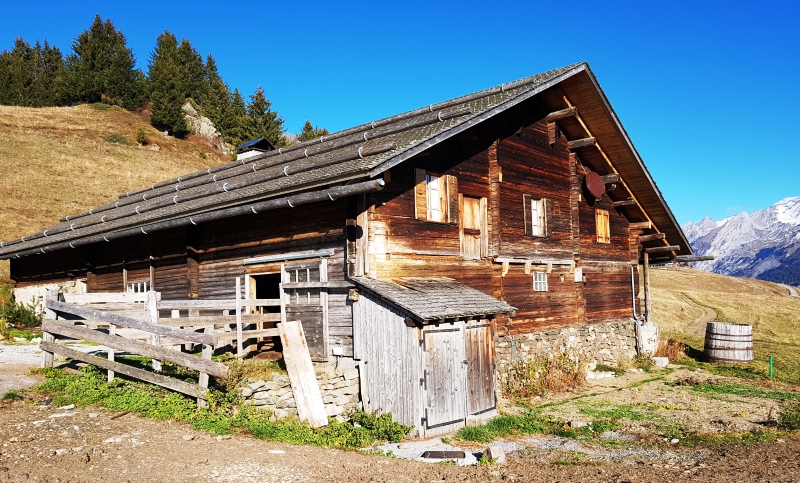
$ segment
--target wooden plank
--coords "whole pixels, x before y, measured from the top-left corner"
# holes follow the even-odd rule
[[[233,310],[237,307],[234,299],[226,300],[162,300],[158,305],[159,310],[205,309],[214,310]],[[241,302],[241,307],[264,306],[280,306],[280,299],[246,299]]]
[[[41,345],[42,349],[60,354],[70,358],[91,364],[106,369],[114,370],[114,372],[147,382],[194,397],[205,399],[207,398],[207,390],[203,389],[196,385],[140,369],[116,362],[109,361],[106,359],[81,352],[56,343],[42,341]]]
[[[209,385],[209,374],[201,371],[199,375],[198,386],[202,389],[207,390]],[[214,349],[212,346],[207,345],[203,345],[202,350],[202,360],[210,362],[213,355]],[[198,407],[205,407],[207,402],[204,398],[197,398]]]
[[[58,300],[58,290],[48,289],[45,296],[45,320],[53,319],[54,321],[57,317],[57,315],[53,310],[48,308],[48,305]],[[54,354],[45,350],[42,353],[41,368],[52,368],[53,366]],[[55,339],[53,335],[43,329],[43,342],[54,343]]]
[[[265,337],[272,337],[279,336],[279,329],[275,328],[270,329],[244,330],[241,336],[243,340]],[[217,333],[217,337],[220,342],[231,340],[236,340],[239,336],[233,332]]]
[[[549,123],[573,117],[575,117],[577,113],[577,107],[570,107],[558,111],[552,112],[546,116],[545,121]]]
[[[713,256],[678,256],[673,260],[676,262],[686,262],[707,261],[713,260],[716,258]]]
[[[580,139],[573,140],[567,141],[567,148],[570,150],[578,149],[583,147],[594,146],[596,145],[596,138],[592,137],[588,137]]]
[[[680,250],[680,246],[676,245],[669,245],[667,246],[648,248],[645,249],[645,253],[654,253],[665,252],[678,251]]]
[[[278,325],[282,344],[284,360],[297,407],[299,419],[307,422],[313,427],[319,427],[327,425],[328,421],[314,369],[309,352],[302,326],[299,321],[286,321]]]
[[[650,229],[652,228],[652,224],[649,220],[644,222],[634,222],[629,224],[629,228],[632,229]]]
[[[327,282],[298,282],[284,283],[282,286],[287,289],[302,288],[355,288],[355,284],[347,281],[329,281]],[[274,305],[278,305],[277,303]]]
[[[153,358],[159,358],[190,369],[202,372],[218,377],[226,377],[229,369],[223,364],[209,360],[205,360],[193,355],[118,336],[74,325],[72,321],[65,321],[45,320],[42,327],[45,331],[79,340],[84,340],[127,352]]]
[[[99,293],[73,294],[64,293],[64,302],[72,304],[114,303],[132,304],[133,303],[144,303],[148,294],[144,292],[135,293],[131,292]]]
[[[612,207],[616,207],[634,205],[636,204],[636,201],[632,199],[625,199],[627,200],[614,201],[609,204]]]
[[[170,327],[197,327],[211,325],[228,325],[235,324],[235,315],[227,316],[197,316],[169,318],[159,318],[158,325]],[[267,313],[265,314],[242,314],[242,320],[244,325],[267,322],[280,322],[280,313]]]
[[[646,242],[660,240],[664,240],[667,236],[663,233],[656,233],[654,234],[642,235],[638,237],[639,241],[642,242]]]
[[[148,320],[150,324],[157,325],[158,321],[158,317],[157,300],[153,291],[148,291],[146,303],[148,314]],[[152,366],[155,371],[162,371],[162,366],[160,360],[153,358],[152,361]],[[154,333],[151,336],[151,343],[155,346],[160,346],[160,339],[158,334]]]
[[[171,328],[157,325],[114,314],[108,314],[101,311],[86,307],[76,306],[60,302],[51,302],[47,301],[47,307],[58,312],[62,312],[76,315],[91,320],[99,320],[109,324],[133,328],[174,338],[179,340],[211,345],[216,346],[216,337],[212,334],[202,334],[190,331]]]
[[[115,348],[110,346],[109,347],[107,356],[109,361],[114,362],[115,360]],[[107,373],[107,381],[112,382],[115,376],[114,371],[109,369]],[[109,336],[116,337],[116,326],[110,324],[109,331]],[[70,323],[70,326],[74,327],[75,326]]]

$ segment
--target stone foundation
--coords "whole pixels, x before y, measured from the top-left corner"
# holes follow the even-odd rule
[[[504,379],[510,367],[514,362],[532,359],[535,355],[561,351],[571,351],[589,363],[591,370],[597,364],[601,363],[610,366],[618,366],[620,362],[632,359],[636,354],[635,321],[629,320],[540,331],[532,333],[498,337],[496,349],[497,369],[500,380]]]
[[[358,370],[352,359],[341,358],[337,361],[322,363],[314,363],[317,378],[327,415],[339,417],[361,408],[360,393],[360,382]],[[240,389],[240,394],[244,400],[244,404],[272,412],[275,419],[279,419],[291,416],[297,416],[296,404],[292,391],[288,375],[284,373],[275,373],[270,380],[264,380],[252,381]]]
[[[76,294],[86,293],[86,286],[84,281],[65,281],[64,282],[44,284],[32,285],[13,289],[14,298],[16,302],[28,305],[33,304],[38,315],[43,313],[44,299],[48,289],[56,290],[61,293]]]

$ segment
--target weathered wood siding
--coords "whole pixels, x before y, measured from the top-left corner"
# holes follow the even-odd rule
[[[354,315],[353,327],[356,338],[354,345],[354,354],[359,363],[362,401],[366,412],[391,412],[396,421],[415,427],[418,434],[422,434],[421,418],[423,413],[423,389],[420,383],[423,376],[420,354],[419,329],[406,327],[405,316],[395,308],[379,300],[363,294],[352,306]]]

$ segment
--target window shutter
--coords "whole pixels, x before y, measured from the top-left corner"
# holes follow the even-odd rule
[[[480,219],[481,239],[481,257],[483,258],[488,257],[489,244],[488,225],[488,211],[487,207],[488,203],[487,198],[483,197],[480,200],[480,213],[481,221]]]
[[[544,232],[546,237],[550,237],[552,234],[552,229],[553,203],[550,199],[544,199],[544,220],[545,230]]]
[[[446,217],[443,217],[448,223],[457,224],[459,220],[458,182],[456,176],[451,175],[444,176],[446,185],[445,193],[447,198],[443,204],[447,210]]]
[[[533,235],[532,220],[532,216],[531,207],[532,199],[531,195],[523,194],[524,215],[525,233],[527,235]]]
[[[415,168],[415,189],[414,193],[415,209],[415,218],[421,220],[427,220],[427,200],[426,171],[423,169]]]

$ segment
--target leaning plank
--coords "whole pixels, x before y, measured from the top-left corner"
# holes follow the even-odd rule
[[[237,304],[233,298],[227,300],[163,300],[159,302],[158,307],[161,310],[201,309],[218,310],[234,310]],[[241,306],[280,306],[280,299],[244,299]]]
[[[112,348],[148,357],[162,359],[182,366],[218,377],[227,377],[229,368],[223,364],[200,358],[186,353],[180,352],[146,343],[128,339],[116,335],[112,335],[78,326],[73,325],[72,321],[64,321],[44,320],[42,326],[42,330],[80,340],[84,340],[96,343]]]
[[[196,385],[140,369],[116,362],[109,361],[106,359],[81,352],[56,343],[42,341],[40,344],[42,349],[48,351],[57,353],[73,359],[88,363],[102,368],[112,370],[117,374],[122,374],[137,379],[164,387],[168,389],[188,395],[193,397],[207,399],[207,390],[203,389]]]
[[[328,424],[327,416],[301,323],[297,321],[287,321],[278,325],[283,349],[283,356],[294,396],[300,420],[309,422],[312,427],[324,426]]]
[[[57,312],[63,312],[79,316],[87,319],[105,321],[106,323],[133,328],[186,341],[217,346],[216,337],[212,334],[203,334],[185,330],[171,328],[140,321],[127,317],[114,314],[109,314],[99,310],[67,304],[62,302],[47,301],[46,307]]]
[[[125,292],[123,293],[100,293],[72,294],[64,293],[64,298],[66,303],[77,304],[106,303],[143,303],[146,299],[146,292],[132,293],[134,292]]]

